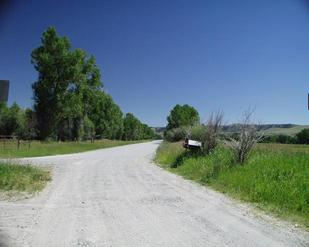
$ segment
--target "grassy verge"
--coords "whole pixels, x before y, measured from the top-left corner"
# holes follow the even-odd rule
[[[238,199],[253,203],[257,206],[280,217],[298,222],[309,228],[309,146],[301,145],[275,144],[262,144],[257,146],[247,162],[244,166],[233,164],[231,151],[223,147],[219,147],[208,156],[192,155],[179,148],[180,144],[170,143],[163,143],[157,152],[156,161],[166,168],[184,177],[198,182],[202,184],[206,184],[221,192],[226,193]]]
[[[142,141],[130,141],[108,140],[101,140],[93,143],[89,142],[43,142],[35,141],[31,142],[29,147],[29,143],[25,142],[21,144],[19,148],[17,148],[17,142],[11,142],[0,143],[0,158],[11,158],[32,157],[53,155],[62,154],[67,154],[88,151],[98,149],[118,146],[137,143]]]
[[[30,193],[42,190],[46,184],[51,178],[50,172],[39,168],[28,165],[20,165],[4,163],[0,163],[0,191],[9,192],[7,191],[30,192]]]

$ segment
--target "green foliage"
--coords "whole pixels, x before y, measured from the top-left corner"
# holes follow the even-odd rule
[[[93,97],[96,93],[100,91],[102,84],[100,80],[100,72],[96,65],[95,60],[93,56],[89,56],[81,49],[72,50],[69,40],[65,37],[59,37],[54,28],[50,27],[43,34],[41,46],[33,50],[32,55],[32,62],[39,75],[37,80],[32,86],[34,95],[35,105],[34,105],[37,116],[39,135],[40,139],[45,139],[52,136],[60,140],[71,139],[80,139],[84,137],[80,135],[85,131],[81,129],[84,125],[84,117],[89,113]]]
[[[141,124],[139,120],[131,113],[127,113],[124,119],[124,140],[137,140],[141,134]]]
[[[154,139],[155,137],[155,133],[153,129],[147,125],[145,124],[141,124],[141,125],[142,132],[141,139],[145,140],[150,139]]]
[[[309,144],[309,128],[301,130],[297,135],[296,133],[296,142],[299,144]]]
[[[103,92],[99,92],[94,96],[95,102],[91,107],[89,117],[94,124],[95,128],[96,135],[102,138],[113,139],[121,139],[123,134],[123,114],[120,109],[118,105],[115,104],[111,96]]]
[[[206,124],[201,124],[194,126],[191,128],[191,132],[190,139],[196,140],[201,142],[202,146],[201,145],[201,150],[204,154],[208,154],[213,150],[215,149],[218,144],[220,131],[221,131],[221,125],[223,118],[223,113],[219,111],[216,113],[212,113],[208,119]]]
[[[38,73],[38,79],[32,86],[34,94],[35,106],[35,111],[37,112],[39,133],[40,138],[44,139],[52,135],[56,135],[57,130],[60,126],[64,117],[66,109],[67,109],[66,104],[68,88],[74,74],[74,66],[72,63],[72,55],[70,51],[71,45],[68,39],[64,37],[59,37],[56,32],[55,28],[48,28],[48,30],[43,33],[42,41],[42,45],[34,50],[31,55],[32,59],[31,61]]]
[[[265,210],[269,210],[279,216],[292,219],[308,226],[309,218],[309,150],[308,146],[303,145],[259,144],[254,150],[244,166],[232,166],[233,154],[227,147],[219,146],[212,152],[208,155],[183,155],[180,149],[181,144],[169,143],[163,143],[159,148],[156,155],[156,161],[162,164],[173,172],[203,184],[207,184],[218,190],[246,201],[254,203]],[[172,165],[180,161],[177,166]]]
[[[23,131],[20,135],[20,138],[23,139],[31,140],[36,138],[37,136],[37,123],[36,114],[33,110],[28,108],[28,109],[25,110],[25,114],[23,126]]]
[[[259,142],[266,143],[277,143],[288,144],[292,144],[297,142],[297,139],[295,137],[287,135],[281,134],[277,134],[279,135],[271,135],[263,137],[263,139]]]
[[[152,139],[155,137],[155,133],[154,132],[150,127],[145,124],[143,124],[131,113],[127,113],[124,119],[124,130],[123,139],[126,140],[131,140],[148,139]]]
[[[166,129],[168,130],[181,127],[184,126],[192,126],[198,123],[199,123],[199,115],[196,109],[186,104],[185,105],[181,105],[177,104],[171,111],[168,117],[167,118],[168,123]]]
[[[26,119],[24,111],[20,109],[20,107],[15,103],[10,107],[3,103],[1,103],[0,108],[0,135],[14,135],[21,136],[23,133],[25,129]]]
[[[182,127],[170,129],[165,131],[164,136],[165,140],[172,142],[177,142],[181,140],[184,140],[188,135],[189,130],[188,129],[187,127],[182,126]]]
[[[19,165],[3,163],[0,163],[0,190],[5,191],[20,191],[33,192],[42,190],[45,186],[47,182],[51,179],[50,172],[43,170],[39,168],[28,165]]]
[[[172,143],[164,141],[164,142],[161,143],[156,152],[155,161],[160,164],[169,166],[176,163],[177,160],[179,156],[181,156],[185,151],[186,150],[182,147],[182,143],[180,142],[176,142]]]
[[[80,128],[84,131],[83,132],[81,135],[87,140],[88,140],[94,137],[95,133],[95,127],[92,121],[86,116],[85,116],[83,120],[83,128]]]
[[[190,139],[197,140],[195,141],[200,141],[202,144],[201,151],[205,154],[207,154],[211,152],[217,146],[218,142],[218,133],[215,131],[213,131],[213,126],[211,125],[209,126],[205,125],[201,124],[203,125],[197,125],[193,127],[192,126],[191,132]]]
[[[273,143],[292,144],[309,144],[309,129],[307,128],[300,130],[295,136],[286,135],[282,134],[274,135],[276,134],[266,136],[263,138],[261,142],[266,143]]]
[[[41,46],[33,50],[32,55],[32,63],[38,72],[38,80],[32,85],[35,103],[34,106],[39,139],[43,140],[50,139],[65,141],[66,140],[80,140],[97,138],[120,139],[132,140],[153,138],[155,133],[147,126],[141,124],[138,119],[133,124],[131,119],[123,119],[123,114],[118,105],[115,104],[111,96],[102,91],[103,85],[101,81],[101,76],[94,57],[89,55],[84,51],[80,49],[72,49],[70,41],[65,37],[60,37],[54,28],[50,27],[43,33]],[[128,121],[125,127],[124,121]]]

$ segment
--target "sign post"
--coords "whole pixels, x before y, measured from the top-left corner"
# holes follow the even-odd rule
[[[0,80],[0,102],[5,102],[6,104],[8,100],[9,90],[9,81],[7,80]]]

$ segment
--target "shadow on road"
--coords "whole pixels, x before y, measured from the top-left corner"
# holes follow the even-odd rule
[[[8,240],[7,242],[7,238],[1,231],[0,234],[0,247],[9,247]]]

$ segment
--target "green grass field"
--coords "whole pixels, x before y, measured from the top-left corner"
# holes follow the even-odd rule
[[[202,184],[206,184],[221,192],[226,193],[231,196],[244,201],[254,203],[254,205],[273,214],[282,218],[297,222],[309,227],[309,145],[267,144],[258,144],[249,159],[244,166],[236,165],[232,163],[232,155],[230,151],[224,147],[218,147],[214,152],[207,156],[195,155],[185,152],[179,143],[164,143],[158,148],[156,156],[156,161],[169,170],[184,177],[195,181]],[[177,168],[171,168],[171,164],[177,164]]]
[[[118,146],[137,143],[142,141],[130,141],[108,140],[100,140],[93,143],[89,142],[46,142],[32,141],[29,146],[29,142],[22,142],[18,150],[17,145],[16,141],[3,142],[5,141],[0,141],[0,158],[11,158],[32,157],[52,155],[63,154],[67,154],[81,152],[98,149]]]
[[[30,192],[30,193],[42,190],[45,186],[47,182],[51,180],[51,175],[49,171],[39,168],[28,165],[19,165],[4,163],[0,163],[0,191],[11,191],[26,192]]]

